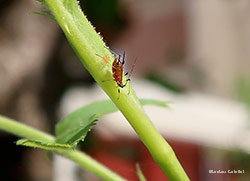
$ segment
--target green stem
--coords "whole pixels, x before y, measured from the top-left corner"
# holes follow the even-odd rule
[[[124,181],[125,179],[121,177],[93,159],[84,153],[78,151],[61,149],[56,149],[51,148],[50,150],[53,151],[58,154],[68,158],[74,161],[80,165],[81,167],[86,169],[95,174],[101,178],[105,180]],[[53,143],[56,140],[53,136],[38,130],[30,127],[23,124],[2,116],[0,116],[0,130],[2,130],[13,134],[19,137],[30,139],[39,140]]]
[[[116,82],[112,81],[102,81],[105,80],[112,80],[112,61],[110,61],[106,64],[100,56],[106,56],[113,57],[109,50],[106,48],[104,43],[82,12],[79,7],[76,0],[44,0],[45,6],[49,9],[64,32],[69,42],[85,67],[97,82],[116,105],[127,119],[148,149],[156,162],[159,164],[170,180],[189,180],[185,172],[176,157],[174,152],[170,146],[155,128],[143,110],[134,92],[129,84],[125,87],[120,89],[120,95],[118,92]],[[124,74],[122,79],[125,79]]]

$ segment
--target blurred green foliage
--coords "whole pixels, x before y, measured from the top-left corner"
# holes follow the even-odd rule
[[[249,109],[250,112],[250,76],[242,76],[237,80],[236,84],[236,88],[237,94],[239,99],[246,104]]]
[[[120,28],[123,25],[124,21],[122,18],[121,14],[123,13],[119,12],[119,7],[118,9],[119,1],[117,0],[80,0],[80,4],[84,12],[87,16],[90,21],[95,25],[103,27],[106,29],[116,30]]]

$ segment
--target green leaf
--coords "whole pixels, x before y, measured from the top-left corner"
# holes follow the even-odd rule
[[[79,126],[73,126],[70,128],[68,128],[57,137],[56,142],[61,143],[66,143],[72,145],[72,147],[76,147],[77,143],[82,140],[82,142],[85,138],[87,134],[95,124],[95,123],[99,117],[100,116],[94,115],[87,119],[82,120]]]
[[[31,12],[31,14],[34,14],[41,15],[50,19],[56,21],[54,17],[51,15],[46,13],[40,12]]]
[[[151,99],[139,99],[140,103],[143,105],[151,105],[149,104],[158,106],[163,107],[168,107],[169,102],[167,102]]]
[[[90,131],[92,127],[96,123],[97,119],[104,115],[117,111],[119,110],[111,100],[105,100],[103,101],[99,101],[82,107],[71,113],[56,125],[56,135],[57,137],[56,142],[69,144],[73,146],[76,146],[79,141],[84,140],[89,130]],[[151,104],[164,107],[167,107],[167,104],[164,102],[151,99],[141,99],[140,101],[142,105]]]
[[[50,151],[55,151],[57,149],[70,149],[74,148],[72,146],[68,144],[53,143],[37,140],[25,139],[21,139],[16,142],[17,145],[27,146],[28,147],[39,148]]]
[[[140,181],[146,181],[146,179],[141,169],[139,164],[136,164],[137,174],[139,178]]]

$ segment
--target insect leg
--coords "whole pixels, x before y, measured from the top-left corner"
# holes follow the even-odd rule
[[[124,87],[126,86],[129,81],[130,81],[132,80],[128,78],[126,81],[126,84],[125,82]],[[131,85],[129,83],[129,89],[128,96],[130,93]]]
[[[118,86],[118,96],[117,100],[119,100],[120,96],[120,88]]]

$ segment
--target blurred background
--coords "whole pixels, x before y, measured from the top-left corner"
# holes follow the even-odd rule
[[[138,57],[131,79],[131,84],[139,98],[152,98],[169,102],[169,109],[150,106],[145,106],[145,110],[156,127],[169,142],[191,180],[250,180],[250,20],[250,2],[246,0],[220,0],[192,1],[140,0],[136,1],[128,0],[81,0],[80,4],[87,17],[101,34],[108,46],[118,53],[126,52],[126,70],[130,70],[136,57]],[[40,15],[31,14],[31,12],[43,12],[44,8],[40,3],[34,0],[0,1],[0,114],[12,118],[36,128],[53,134],[56,123],[64,116],[79,107],[95,101],[107,98],[79,61],[56,22]],[[167,180],[164,174],[152,158],[133,130],[120,113],[115,113],[101,118],[80,148],[102,163],[129,180],[137,180],[135,163],[139,163],[145,175],[148,180]],[[90,173],[81,169],[73,163],[60,157],[47,155],[41,150],[16,146],[15,141],[19,138],[4,132],[0,131],[0,148],[1,180],[43,181],[100,180]],[[226,171],[227,173],[212,173],[211,171]],[[236,172],[228,173],[228,170]]]

